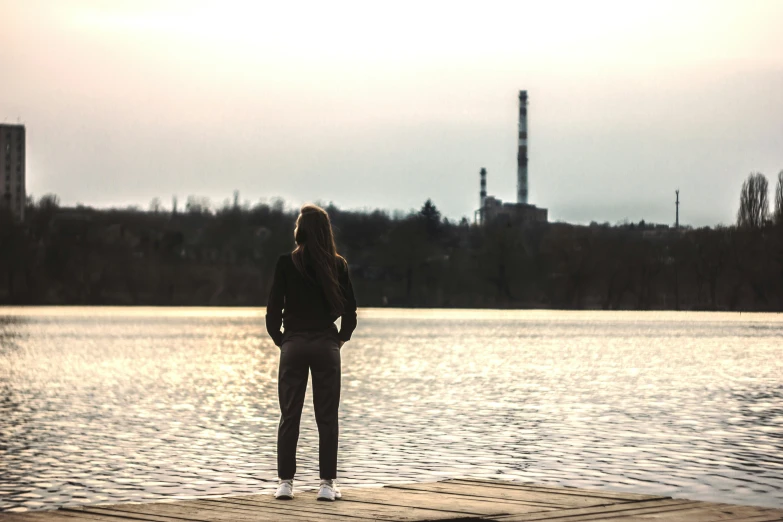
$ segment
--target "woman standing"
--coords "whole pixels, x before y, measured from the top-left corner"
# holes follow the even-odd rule
[[[341,379],[341,346],[350,339],[357,323],[356,304],[346,260],[337,253],[331,224],[327,212],[315,205],[308,204],[301,207],[294,232],[296,247],[291,253],[282,255],[278,258],[266,312],[266,329],[281,352],[279,366],[278,387],[281,416],[278,430],[277,449],[279,485],[275,497],[279,499],[292,499],[300,421],[308,378],[308,372],[312,372],[314,409],[319,435],[319,459],[320,485],[317,500],[333,501],[342,497],[335,483],[338,446],[338,414]],[[334,323],[338,317],[342,317],[340,331]]]

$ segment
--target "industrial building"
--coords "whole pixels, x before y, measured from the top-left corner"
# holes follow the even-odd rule
[[[508,202],[504,203],[493,196],[488,196],[486,190],[486,169],[482,168],[480,172],[480,205],[477,211],[481,225],[501,220],[508,224],[543,223],[548,222],[548,211],[544,208],[539,208],[528,203],[529,186],[528,181],[528,123],[527,112],[528,100],[527,91],[519,91],[518,141],[517,158],[517,203]]]
[[[15,219],[23,222],[24,216],[26,199],[25,166],[25,125],[0,124],[0,207],[10,210]]]

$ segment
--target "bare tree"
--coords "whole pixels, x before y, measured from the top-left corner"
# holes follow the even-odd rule
[[[185,209],[187,213],[192,214],[211,214],[211,204],[209,198],[205,197],[188,196],[186,203]]]
[[[162,204],[160,198],[156,197],[154,197],[151,201],[149,205],[149,211],[153,213],[158,213],[162,211]]]
[[[777,180],[777,184],[775,192],[774,215],[775,222],[779,224],[783,224],[783,169],[778,173]]]
[[[39,208],[46,209],[57,209],[60,205],[60,201],[58,196],[53,194],[46,194],[39,199],[38,204]]]
[[[741,192],[740,205],[737,217],[737,223],[739,227],[762,228],[768,220],[769,216],[768,189],[768,183],[766,177],[760,172],[751,173],[743,184]]]

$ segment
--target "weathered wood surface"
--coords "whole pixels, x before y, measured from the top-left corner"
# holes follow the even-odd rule
[[[269,494],[245,495],[182,501],[96,505],[62,508],[58,510],[0,514],[0,522],[76,522],[80,521],[109,522],[184,522],[271,521],[288,522],[305,520],[309,522],[418,521],[456,521],[513,522],[534,521],[575,522],[608,520],[619,522],[651,522],[658,521],[711,522],[715,521],[756,522],[783,521],[783,509],[774,509],[711,503],[618,492],[556,487],[516,482],[463,478],[431,483],[389,485],[383,488],[351,488],[343,491],[343,500],[332,503],[315,501],[315,491],[298,491],[292,501],[277,501]]]

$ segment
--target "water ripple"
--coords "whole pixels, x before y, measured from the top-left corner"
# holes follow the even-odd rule
[[[344,486],[422,481],[469,475],[777,507],[783,506],[783,364],[779,345],[783,334],[783,317],[761,314],[409,310],[362,310],[354,339],[344,347],[339,477]],[[221,309],[0,308],[0,510],[42,509],[70,505],[252,493],[275,488],[278,350],[264,334],[262,311]],[[313,487],[317,482],[317,434],[308,390],[300,440],[298,485]]]

